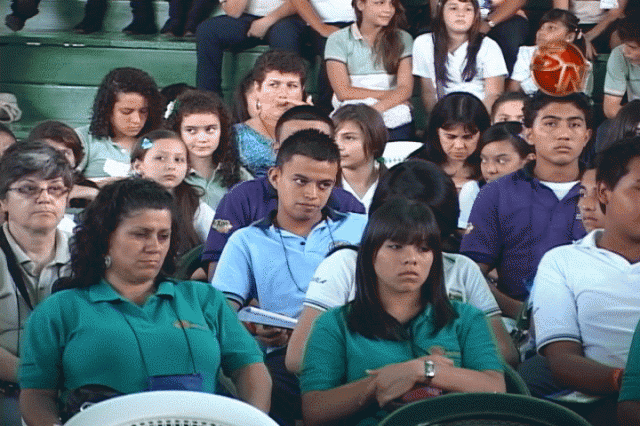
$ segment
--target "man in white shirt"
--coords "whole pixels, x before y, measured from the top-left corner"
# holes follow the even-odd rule
[[[533,316],[535,326],[537,349],[547,362],[537,362],[537,370],[533,375],[529,369],[524,376],[534,394],[549,395],[563,388],[591,395],[613,395],[612,403],[620,389],[621,380],[635,327],[640,319],[640,138],[636,137],[616,144],[602,153],[596,174],[598,197],[604,212],[604,229],[596,229],[572,245],[562,246],[549,251],[540,262],[532,292]],[[607,409],[606,398],[598,403],[586,405],[584,414],[588,417]],[[546,367],[553,378],[544,383]]]

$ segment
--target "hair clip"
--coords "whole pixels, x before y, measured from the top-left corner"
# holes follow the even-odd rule
[[[383,158],[382,156],[374,159],[374,160],[380,164],[382,164],[382,166],[385,162],[384,156]]]
[[[145,149],[150,149],[153,145],[153,144],[152,140],[146,137],[142,139],[141,144],[141,148]]]

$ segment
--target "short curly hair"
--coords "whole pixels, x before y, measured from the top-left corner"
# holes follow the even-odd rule
[[[74,288],[83,288],[98,284],[106,273],[105,258],[108,252],[111,237],[122,221],[137,211],[145,209],[170,210],[171,214],[171,230],[172,236],[169,249],[163,264],[159,279],[166,278],[175,272],[175,260],[177,241],[173,236],[177,234],[178,217],[175,208],[174,197],[158,183],[150,180],[139,178],[127,178],[112,183],[102,188],[96,197],[84,211],[80,225],[76,228],[74,238],[71,244],[71,266],[72,272],[69,287]]]
[[[136,93],[141,95],[146,99],[149,110],[149,114],[140,135],[160,127],[165,104],[164,98],[160,93],[154,79],[146,72],[136,68],[124,67],[114,69],[105,76],[99,87],[94,101],[89,131],[92,136],[99,138],[115,137],[111,122],[114,105],[117,99],[117,95],[121,93]]]
[[[271,50],[261,55],[256,61],[253,70],[253,80],[261,86],[268,72],[275,71],[285,74],[296,74],[300,77],[301,87],[305,87],[307,71],[304,62],[300,56],[293,52],[281,50]]]
[[[215,93],[197,90],[189,90],[176,97],[174,108],[167,121],[168,127],[181,136],[181,126],[185,117],[194,114],[213,114],[217,116],[220,122],[220,138],[218,147],[212,156],[212,162],[219,167],[218,173],[222,176],[223,186],[229,188],[240,181],[240,166],[237,148],[231,133],[231,119],[226,105]]]

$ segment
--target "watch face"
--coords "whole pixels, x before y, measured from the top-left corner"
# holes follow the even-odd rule
[[[429,378],[433,378],[435,375],[435,366],[433,362],[434,361],[425,361],[425,376]]]

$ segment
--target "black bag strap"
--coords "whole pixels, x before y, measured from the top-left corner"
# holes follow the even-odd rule
[[[24,279],[12,249],[11,248],[5,235],[4,230],[0,228],[0,246],[6,257],[8,269],[19,292],[29,308],[33,311],[33,307],[28,294],[25,284]]]

